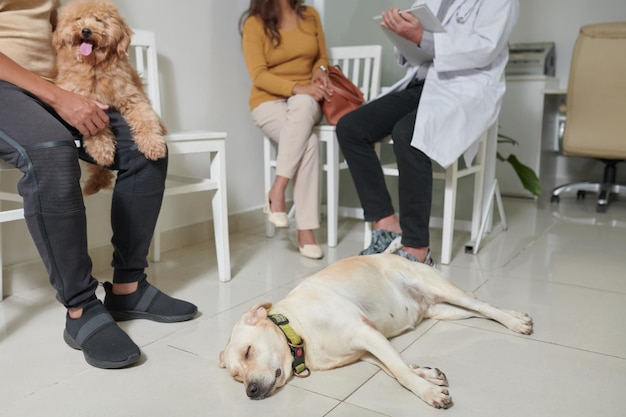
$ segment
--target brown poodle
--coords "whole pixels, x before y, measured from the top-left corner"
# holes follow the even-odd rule
[[[150,159],[155,160],[166,156],[167,150],[164,138],[165,129],[144,92],[141,78],[131,65],[127,53],[133,32],[120,15],[116,6],[107,0],[72,0],[60,9],[56,28],[53,34],[53,44],[57,52],[57,65],[58,69],[57,84],[62,88],[98,101],[120,112],[130,126],[133,138],[140,152]],[[113,163],[116,150],[115,138],[109,128],[99,134],[84,140],[85,149],[98,165],[89,164],[90,176],[83,189],[84,194],[92,194],[111,185],[114,175],[107,167]]]

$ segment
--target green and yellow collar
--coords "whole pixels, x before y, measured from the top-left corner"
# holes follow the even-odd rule
[[[291,353],[294,359],[292,366],[293,372],[295,376],[304,378],[310,376],[310,370],[305,365],[304,345],[301,338],[293,329],[290,325],[288,320],[283,314],[269,314],[268,317],[271,321],[277,325],[286,337]]]

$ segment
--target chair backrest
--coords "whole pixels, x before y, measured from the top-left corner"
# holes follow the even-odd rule
[[[343,72],[355,85],[359,87],[367,102],[373,99],[380,93],[380,72],[381,66],[382,46],[378,45],[365,45],[361,46],[353,46],[331,47],[328,52],[330,64],[340,66]]]
[[[567,96],[567,116],[563,141],[563,152],[568,155],[613,159],[626,159],[626,22],[588,25],[581,28],[575,45],[571,64]]]
[[[150,31],[133,29],[134,33],[129,50],[129,56],[135,68],[144,82],[144,89],[156,113],[161,116],[159,80],[157,53],[155,37],[154,33]]]

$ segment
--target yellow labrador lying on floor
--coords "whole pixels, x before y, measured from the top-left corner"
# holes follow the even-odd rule
[[[243,382],[248,398],[261,399],[270,395],[294,374],[308,374],[309,370],[326,370],[349,364],[361,359],[371,360],[428,404],[437,408],[448,408],[451,404],[445,375],[438,370],[406,364],[387,339],[413,328],[425,318],[452,320],[474,317],[481,317],[497,321],[515,332],[529,335],[532,331],[532,319],[526,314],[513,311],[505,311],[477,299],[473,295],[453,285],[434,268],[407,260],[395,253],[344,258],[306,279],[275,305],[261,304],[252,307],[235,326],[224,351],[220,353],[220,366],[226,368],[237,381]]]

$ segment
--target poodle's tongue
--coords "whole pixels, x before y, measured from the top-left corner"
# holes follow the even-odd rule
[[[83,42],[80,46],[80,53],[84,56],[88,56],[90,55],[92,51],[93,45],[87,42]]]

